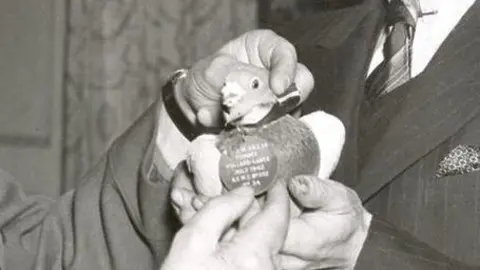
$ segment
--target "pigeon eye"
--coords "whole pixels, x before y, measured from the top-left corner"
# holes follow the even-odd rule
[[[251,87],[254,89],[258,89],[259,85],[260,84],[258,79],[254,79],[252,82]]]

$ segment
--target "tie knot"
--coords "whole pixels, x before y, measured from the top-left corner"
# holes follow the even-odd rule
[[[390,0],[387,10],[387,20],[389,25],[391,26],[397,23],[405,23],[414,28],[415,28],[418,19],[420,15],[420,8],[418,0]]]

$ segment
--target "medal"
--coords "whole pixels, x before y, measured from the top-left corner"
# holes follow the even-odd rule
[[[253,188],[256,196],[266,192],[274,183],[276,179],[277,161],[274,151],[270,143],[266,140],[253,135],[244,135],[241,141],[231,144],[226,145],[220,149],[222,155],[219,164],[219,173],[221,181],[227,190],[231,190],[241,186],[249,186]]]

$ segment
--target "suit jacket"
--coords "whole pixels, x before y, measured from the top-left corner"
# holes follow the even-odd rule
[[[480,65],[480,41],[477,34],[480,28],[480,2],[476,2],[438,51],[425,71],[417,77],[385,97],[372,101],[367,101],[364,96],[364,86],[368,69],[380,29],[385,23],[385,8],[382,0],[366,0],[362,1],[344,1],[344,7],[328,8],[284,26],[277,31],[295,43],[300,58],[314,74],[316,85],[314,92],[304,105],[304,110],[308,112],[321,108],[341,118],[347,128],[347,138],[345,148],[334,178],[355,189],[370,210],[375,214],[368,240],[360,257],[357,269],[469,269],[468,264],[480,266],[480,172],[436,179],[435,174],[441,158],[457,145],[480,145]]]
[[[154,152],[154,140],[156,121],[157,102],[139,118],[130,129],[115,141],[105,156],[84,178],[80,187],[62,196],[57,202],[39,197],[29,197],[25,195],[11,177],[0,170],[0,270],[20,269],[58,270],[63,269],[146,269],[158,269],[167,253],[174,234],[178,226],[169,203],[169,180],[172,172],[160,162],[155,166],[151,165]],[[156,159],[162,162],[162,157],[157,154]]]

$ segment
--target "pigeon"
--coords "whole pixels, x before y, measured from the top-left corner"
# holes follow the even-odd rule
[[[226,75],[221,91],[222,101],[222,114],[225,125],[220,134],[205,134],[198,137],[193,141],[188,151],[186,160],[189,170],[193,175],[196,192],[206,196],[213,197],[240,186],[248,185],[252,187],[259,198],[273,186],[276,181],[287,181],[298,175],[313,175],[327,177],[331,174],[337,164],[343,146],[345,134],[344,126],[337,118],[322,111],[316,112],[298,119],[286,113],[292,105],[284,106],[294,99],[299,100],[298,90],[288,91],[285,96],[277,97],[269,86],[269,73],[267,69],[248,64],[240,63]]]

